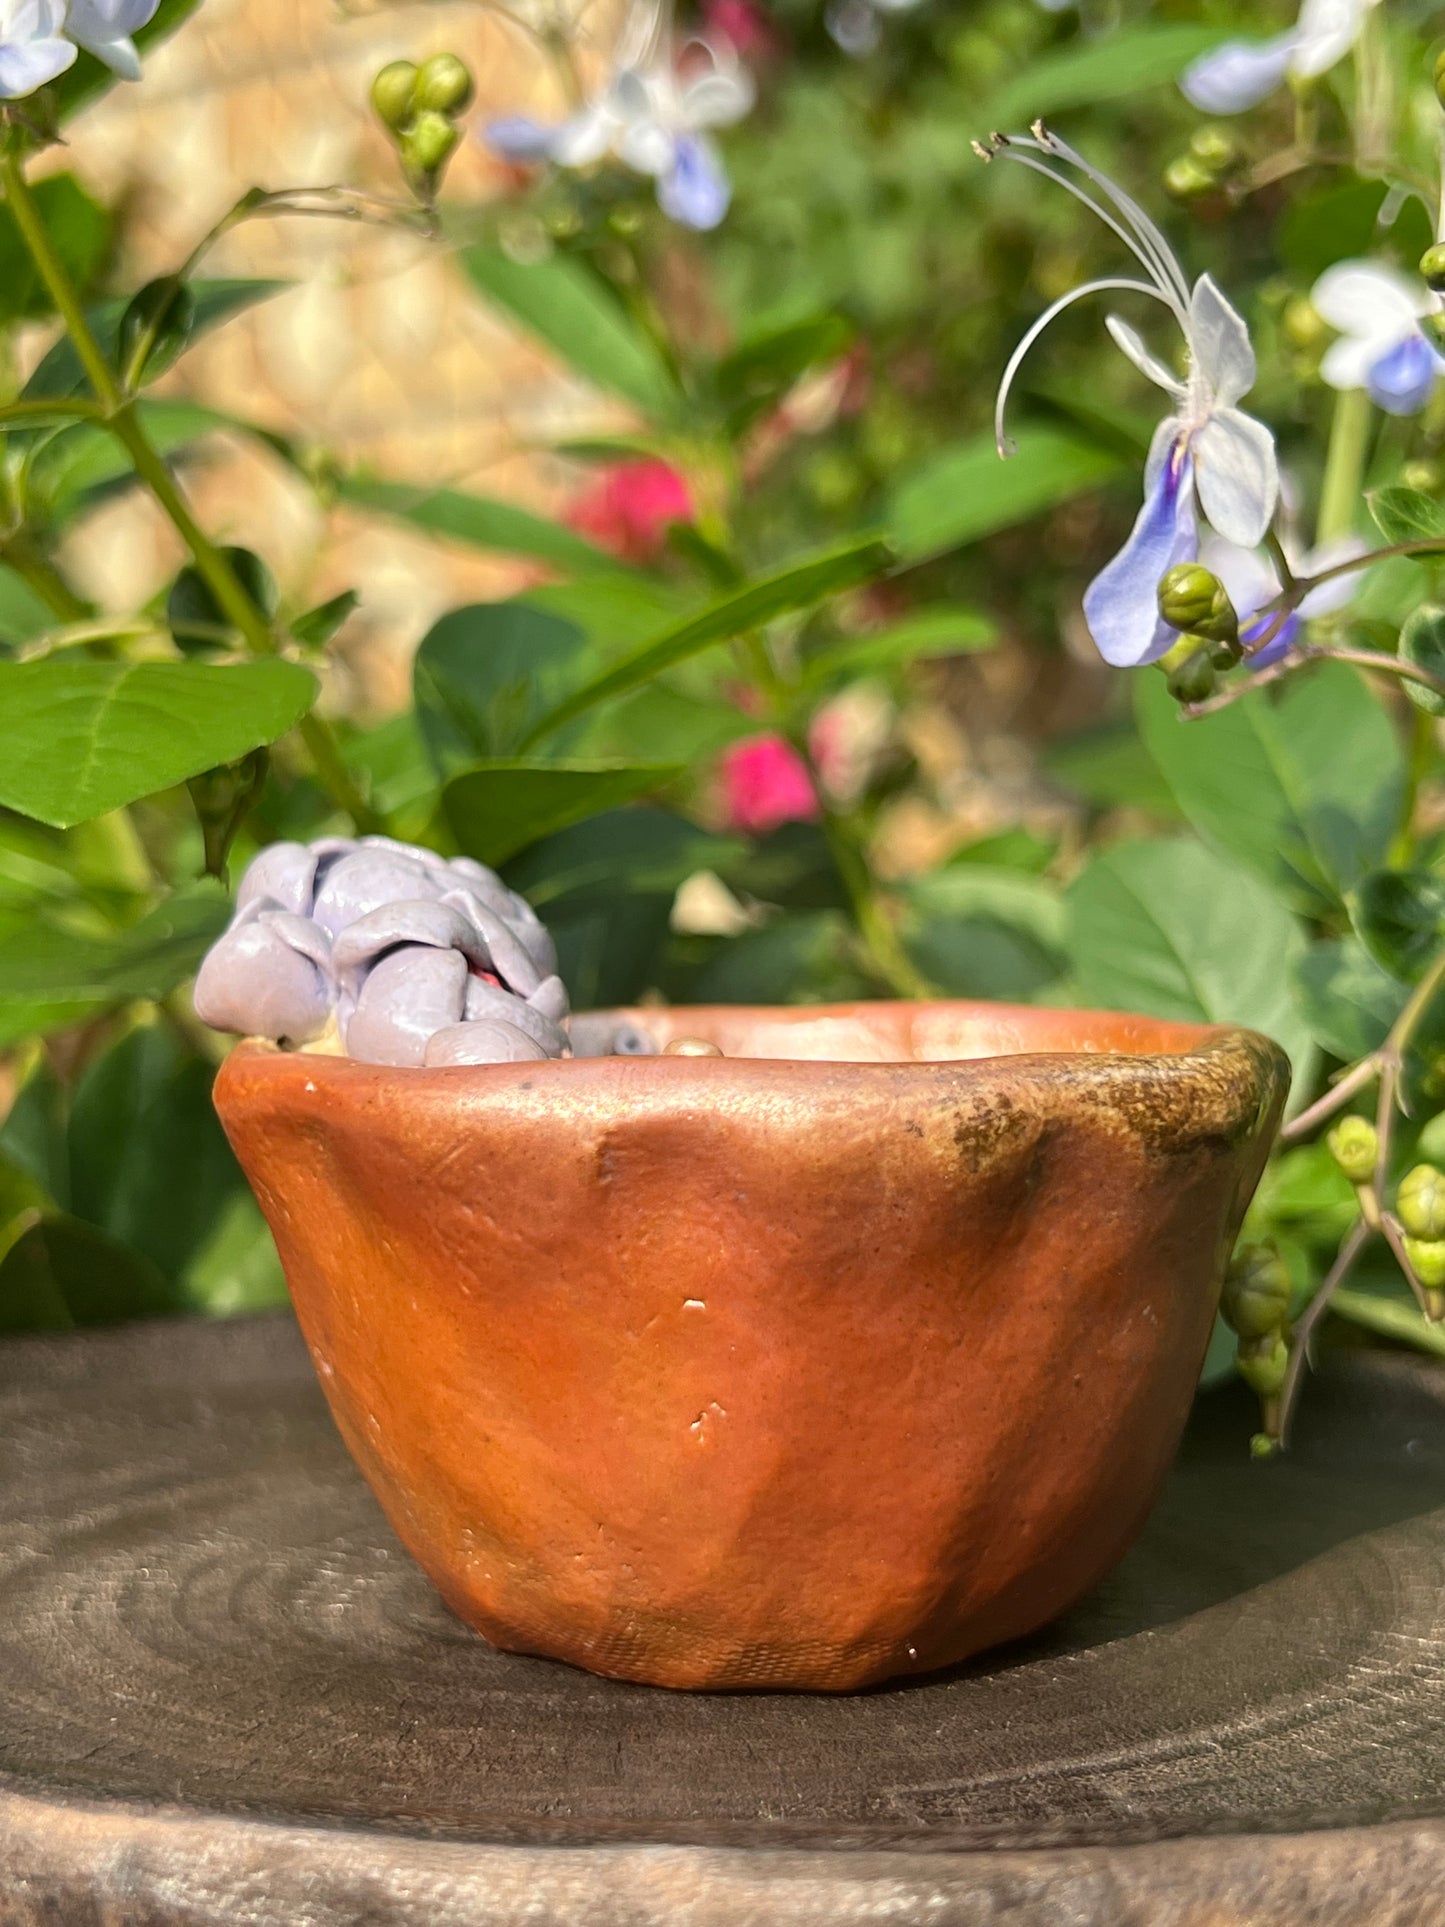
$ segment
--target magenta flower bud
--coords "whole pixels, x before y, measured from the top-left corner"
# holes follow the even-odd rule
[[[544,1061],[549,1054],[528,1035],[508,1022],[488,1018],[454,1025],[435,1032],[426,1046],[425,1063],[428,1068],[515,1062]]]
[[[427,1043],[435,1032],[459,1024],[464,1012],[468,975],[466,959],[459,950],[407,945],[382,956],[365,979],[345,1030],[346,1054],[359,1061],[390,1065],[419,1066],[424,1062]]]
[[[215,1029],[300,1044],[314,1040],[328,1027],[336,997],[325,933],[309,920],[284,911],[261,908],[241,915],[203,960],[192,997],[197,1016]]]

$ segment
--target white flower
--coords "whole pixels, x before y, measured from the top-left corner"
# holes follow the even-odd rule
[[[65,31],[78,46],[91,53],[123,78],[135,81],[142,77],[139,56],[130,36],[148,24],[158,10],[159,0],[69,0]]]
[[[125,79],[139,79],[141,70],[137,52],[129,36],[152,20],[160,0],[68,0],[4,0],[0,0],[0,99],[21,99],[50,83],[74,63],[78,49],[88,50]]]
[[[1010,359],[998,393],[995,427],[1001,455],[1009,451],[1004,432],[1005,408],[1013,380],[1028,350],[1057,315],[1079,298],[1106,290],[1141,293],[1171,310],[1187,350],[1187,373],[1182,379],[1152,354],[1134,328],[1111,314],[1106,324],[1116,344],[1142,373],[1169,395],[1174,406],[1154,434],[1146,466],[1144,506],[1125,546],[1089,587],[1083,605],[1092,635],[1105,660],[1117,666],[1136,666],[1159,659],[1171,645],[1175,635],[1157,616],[1157,584],[1170,567],[1197,554],[1196,498],[1213,529],[1230,541],[1250,549],[1261,542],[1274,516],[1279,487],[1274,439],[1268,428],[1236,406],[1256,381],[1256,362],[1247,326],[1208,274],[1190,286],[1166,238],[1137,203],[1039,122],[1031,139],[996,137],[984,155],[1013,159],[1063,186],[1110,227],[1140,263],[1148,279],[1113,278],[1087,283],[1057,300],[1029,330]],[[1100,193],[1099,200],[1080,183],[1077,174]]]
[[[1233,40],[1216,47],[1192,62],[1179,83],[1189,101],[1206,113],[1226,115],[1242,112],[1260,103],[1290,77],[1309,80],[1329,70],[1351,51],[1362,29],[1366,15],[1380,0],[1304,0],[1296,25],[1283,34],[1266,40]]]
[[[732,193],[720,157],[705,130],[734,123],[748,112],[754,101],[753,83],[728,44],[699,37],[674,48],[668,0],[641,0],[627,19],[603,87],[582,109],[558,126],[547,128],[524,115],[491,122],[484,132],[488,145],[506,158],[519,161],[549,160],[564,167],[586,167],[611,154],[634,170],[656,180],[658,203],[671,218],[700,231],[716,227],[727,211]]]
[[[77,48],[63,36],[65,9],[64,0],[0,0],[0,98],[17,99],[29,95],[54,79],[74,62]]]
[[[1342,335],[1326,352],[1321,365],[1322,379],[1338,390],[1366,389],[1382,411],[1401,416],[1414,414],[1424,407],[1445,364],[1418,325],[1436,305],[1423,283],[1388,266],[1363,260],[1336,262],[1322,274],[1311,292],[1311,302],[1322,318]]]

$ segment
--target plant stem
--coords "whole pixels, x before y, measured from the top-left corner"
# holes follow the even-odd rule
[[[51,611],[65,623],[86,621],[92,614],[90,606],[72,589],[49,559],[41,554],[23,533],[18,533],[0,546],[0,559],[24,579]]]
[[[1406,776],[1398,829],[1390,847],[1388,861],[1392,867],[1407,867],[1414,852],[1414,819],[1420,791],[1436,758],[1435,719],[1425,711],[1417,708],[1412,711],[1411,736]]]
[[[1361,1219],[1348,1232],[1329,1272],[1294,1328],[1286,1377],[1280,1394],[1277,1437],[1281,1446],[1287,1445],[1289,1430],[1308,1359],[1309,1343],[1335,1292],[1344,1282],[1373,1232]]]
[[[1317,529],[1317,546],[1351,535],[1362,492],[1373,410],[1369,394],[1362,389],[1340,391],[1335,404],[1326,459]]]
[[[13,142],[0,151],[0,177],[15,223],[72,341],[97,400],[96,415],[125,448],[138,475],[180,535],[222,611],[255,655],[277,654],[279,641],[266,617],[245,590],[227,558],[200,527],[164,460],[151,442],[133,400],[123,395],[118,379],[89,324],[78,292],[53,244],[27,182],[21,160]],[[362,829],[375,829],[381,826],[346,769],[330,728],[314,713],[303,718],[298,728],[328,792]],[[82,607],[60,612],[73,617],[90,613]]]
[[[1373,1054],[1353,1066],[1332,1089],[1280,1130],[1279,1143],[1288,1145],[1300,1142],[1345,1106],[1353,1096],[1373,1082],[1381,1070],[1378,1055]]]
[[[1381,674],[1416,683],[1445,698],[1445,680],[1400,659],[1380,652],[1348,647],[1328,647],[1304,645],[1297,647],[1285,658],[1236,681],[1205,702],[1181,706],[1181,713],[1190,720],[1212,714],[1314,662],[1332,660],[1346,662]]]

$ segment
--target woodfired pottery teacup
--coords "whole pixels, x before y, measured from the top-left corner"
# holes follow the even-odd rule
[[[875,1004],[806,1009],[689,1008],[625,1013],[659,1040],[711,1040],[723,1056],[610,1057],[421,1070],[242,1045],[219,1073],[216,1104],[276,1237],[304,1332],[339,1429],[398,1533],[457,1613],[498,1647],[561,1658],[604,1675],[674,1687],[842,1690],[940,1667],[1040,1626],[1093,1586],[1135,1539],[1166,1473],[1190,1405],[1232,1241],[1267,1154],[1287,1086],[1286,1059],[1257,1034],[1121,1015],[972,1004]]]

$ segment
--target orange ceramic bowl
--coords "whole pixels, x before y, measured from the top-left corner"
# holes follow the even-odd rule
[[[1224,1262],[1275,1131],[1288,1071],[1280,1051],[1256,1034],[1114,1015],[962,1004],[872,1005],[801,1010],[699,1009],[628,1013],[659,1036],[712,1039],[725,1056],[586,1059],[430,1070],[386,1068],[247,1045],[232,1053],[216,1084],[219,1112],[275,1234],[303,1328],[339,1429],[403,1540],[459,1615],[498,1647],[558,1657],[606,1675],[676,1687],[841,1690],[944,1666],[1037,1627],[1078,1598],[1118,1560],[1142,1525],[1176,1448],[1214,1317]]]

